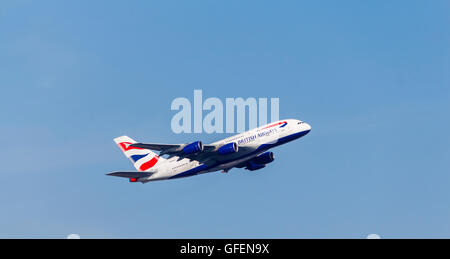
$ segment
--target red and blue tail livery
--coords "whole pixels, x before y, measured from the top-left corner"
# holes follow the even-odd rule
[[[132,146],[132,144],[136,144],[137,142],[127,136],[124,136],[113,139],[125,155],[133,164],[138,171],[148,171],[157,164],[160,159],[158,155],[152,152],[151,150]]]

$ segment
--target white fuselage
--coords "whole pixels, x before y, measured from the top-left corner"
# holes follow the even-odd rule
[[[152,175],[148,177],[139,179],[140,182],[169,179],[191,176],[221,170],[225,170],[243,163],[266,151],[271,148],[281,145],[306,135],[311,129],[310,125],[301,121],[293,119],[289,119],[271,123],[249,131],[241,133],[219,141],[212,143],[213,145],[220,146],[234,142],[238,145],[239,151],[235,153],[226,155],[220,155],[216,154],[206,158],[201,161],[184,158],[178,156],[174,156],[161,163],[156,169],[152,170]]]

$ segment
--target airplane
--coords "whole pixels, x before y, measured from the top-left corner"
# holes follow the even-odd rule
[[[226,173],[233,168],[244,168],[250,171],[260,170],[270,163],[274,161],[274,153],[267,150],[303,137],[310,132],[311,127],[308,123],[294,119],[288,119],[270,123],[252,130],[238,134],[210,144],[204,144],[200,141],[184,144],[169,144],[139,143],[127,136],[118,137],[113,140],[130,160],[138,171],[118,171],[109,173],[106,175],[129,178],[129,182],[137,182],[146,183],[151,181],[175,179],[218,171]],[[160,151],[158,155],[152,151]]]

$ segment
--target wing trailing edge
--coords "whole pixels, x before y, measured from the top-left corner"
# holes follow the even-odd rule
[[[136,171],[115,171],[117,172],[112,172],[105,175],[120,177],[129,178],[138,178],[151,176],[154,173]]]

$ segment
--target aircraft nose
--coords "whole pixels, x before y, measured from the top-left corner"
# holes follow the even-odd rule
[[[305,131],[309,131],[308,132],[312,129],[311,128],[310,124],[306,123],[303,123],[304,127],[303,125]]]

